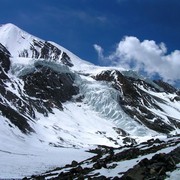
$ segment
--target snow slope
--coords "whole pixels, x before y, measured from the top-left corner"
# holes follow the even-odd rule
[[[27,65],[32,59],[41,59],[40,55],[36,57],[33,57],[33,54],[32,47],[36,49],[39,53],[41,49],[39,46],[34,46],[34,41],[43,43],[48,42],[54,46],[61,50],[61,54],[59,58],[62,57],[63,52],[65,52],[70,58],[73,64],[72,70],[84,73],[96,73],[94,74],[101,72],[102,70],[113,69],[116,67],[104,67],[96,66],[91,63],[81,59],[77,56],[65,48],[58,44],[54,42],[50,41],[46,41],[34,36],[29,34],[13,24],[9,23],[0,26],[0,43],[6,47],[11,53],[12,57],[11,59],[13,64],[14,63],[18,63],[25,64]],[[28,54],[26,58],[21,58],[23,55],[24,50]],[[122,68],[115,68],[121,70],[125,70]]]
[[[1,170],[0,174],[0,178],[20,178],[43,172],[69,163],[73,160],[81,161],[88,158],[93,155],[85,151],[100,145],[118,147],[126,144],[139,143],[151,138],[166,137],[167,134],[159,132],[152,128],[150,128],[144,123],[139,121],[136,117],[129,114],[123,109],[122,99],[129,100],[123,88],[123,83],[119,82],[119,78],[115,72],[124,72],[125,77],[129,83],[129,72],[124,69],[113,67],[99,67],[81,59],[63,47],[53,42],[40,39],[31,35],[12,24],[0,25],[0,43],[4,46],[0,51],[3,55],[8,53],[3,50],[5,48],[11,53],[10,62],[10,66],[7,72],[1,64],[0,75],[4,74],[4,80],[0,81],[0,102],[4,109],[0,109],[0,166]],[[159,86],[149,82],[147,83],[151,88],[147,88],[143,85],[136,84],[140,90],[152,97],[161,98],[162,101],[154,101],[148,106],[144,104],[147,109],[161,119],[165,123],[172,127],[171,134],[179,134],[179,127],[174,125],[167,117],[175,118],[179,122],[180,108],[180,102],[172,99],[176,97],[177,93],[157,92],[152,88],[161,89]],[[18,120],[13,123],[3,112],[6,108],[19,115],[25,120],[30,130],[24,132],[16,125]],[[96,78],[103,72],[111,71],[110,76],[100,80]],[[63,96],[63,93],[69,97],[66,100],[58,101],[56,94],[54,92]],[[68,94],[60,91],[66,86],[70,88],[65,89],[71,92],[71,87],[76,93]],[[162,110],[156,109],[153,103],[162,108]],[[134,109],[129,103],[126,108]],[[2,62],[4,56],[0,57]],[[139,77],[136,74],[136,81]],[[136,110],[142,114],[138,108]],[[156,121],[150,120],[152,123]],[[105,171],[101,174],[109,172]],[[141,97],[142,95],[137,91]],[[145,102],[141,100],[142,104]]]

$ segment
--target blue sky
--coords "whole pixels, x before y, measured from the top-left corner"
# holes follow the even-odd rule
[[[180,0],[0,0],[0,24],[9,23],[7,22],[13,23],[26,31],[43,39],[47,40],[51,40],[56,42],[68,49],[83,59],[90,61],[96,64],[113,64],[112,59],[108,62],[110,56],[117,52],[117,45],[119,45],[121,41],[130,40],[124,37],[136,37],[140,44],[145,40],[155,40],[155,45],[159,45],[161,42],[165,43],[166,50],[163,55],[169,54],[175,50],[180,49]],[[97,48],[93,48],[95,43],[102,51],[104,56],[98,57],[99,52]],[[133,58],[136,58],[133,54]],[[114,61],[118,61],[115,58]],[[122,53],[122,48],[120,52]]]

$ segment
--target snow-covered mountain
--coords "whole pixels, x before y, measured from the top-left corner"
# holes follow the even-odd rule
[[[71,161],[75,160],[79,161],[92,157],[92,154],[84,151],[97,147],[97,145],[113,147],[118,147],[142,143],[152,138],[158,138],[162,139],[179,134],[180,122],[180,93],[177,89],[166,83],[161,81],[152,81],[139,75],[133,71],[114,67],[99,67],[81,59],[63,47],[53,42],[40,39],[31,35],[12,24],[0,25],[0,112],[0,156],[2,160],[0,163],[0,167],[4,167],[0,174],[0,178],[17,178],[39,173],[57,167],[64,166]]]

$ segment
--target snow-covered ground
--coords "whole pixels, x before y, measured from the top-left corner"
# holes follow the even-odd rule
[[[115,125],[112,121],[108,121],[107,119],[99,117],[97,112],[91,110],[88,105],[79,103],[64,103],[64,111],[59,111],[58,109],[54,109],[54,114],[49,114],[48,118],[40,114],[39,114],[35,123],[31,122],[36,133],[33,133],[27,136],[23,134],[16,128],[9,128],[8,123],[4,117],[1,117],[0,122],[1,131],[0,136],[0,165],[1,169],[0,174],[0,178],[20,178],[34,174],[38,174],[54,168],[63,166],[74,160],[80,161],[92,156],[92,154],[85,152],[88,148],[92,148],[96,145],[118,146],[123,145],[121,136],[120,138],[113,128]],[[137,160],[131,160],[129,161],[120,163],[121,170],[126,169],[133,165]],[[151,136],[146,136],[143,138],[134,135],[137,141],[143,141],[153,137]],[[116,169],[111,172],[105,169],[100,172],[103,173],[115,173]],[[119,144],[117,145],[111,140],[107,137],[115,138],[113,139]]]
[[[124,155],[124,153],[128,153],[128,151],[131,155],[132,150],[130,146],[125,146],[120,148],[114,149],[113,150],[113,155],[107,148],[103,149],[103,147],[99,149],[99,150],[104,153],[100,156],[99,155],[97,161],[95,161],[97,157],[86,160],[79,164],[78,166],[80,166],[84,169],[85,168],[89,168],[90,172],[83,171],[82,170],[82,174],[84,172],[84,177],[90,177],[95,179],[97,177],[104,176],[109,178],[110,176],[113,180],[114,176],[119,178],[123,176],[125,172],[126,172],[131,169],[136,165],[142,160],[148,159],[149,160],[155,159],[155,155],[160,154],[167,154],[179,147],[179,144],[175,144],[179,141],[177,137],[165,139],[165,137],[161,137],[160,139],[163,140],[158,143],[157,142],[153,144],[144,143],[133,148],[136,148],[140,150],[139,153],[139,157],[134,150],[134,154],[131,157],[131,159],[126,159]],[[60,173],[65,172],[71,172],[71,171],[73,167],[71,166],[69,167],[64,167],[61,169],[54,170],[46,173],[43,173],[42,176],[47,177],[44,179],[49,179],[53,177],[57,177]],[[179,172],[179,163],[176,170],[172,172],[167,172],[168,179],[179,180],[178,178]],[[101,165],[101,166],[96,167],[98,161]],[[166,140],[168,141],[168,145],[166,147]],[[157,159],[153,161],[155,164],[158,159]],[[147,154],[148,151],[152,153]],[[146,163],[146,166],[148,166],[148,163]],[[160,148],[159,150],[157,149]],[[137,175],[136,178],[138,177]]]
[[[107,177],[114,177],[116,176],[120,178],[123,174],[125,172],[134,166],[143,159],[145,158],[150,159],[156,154],[161,153],[168,153],[172,151],[174,149],[180,145],[178,145],[176,146],[167,148],[160,150],[155,153],[147,154],[149,155],[140,156],[134,159],[127,160],[119,162],[118,162],[116,167],[112,169],[102,168],[100,170],[96,170],[92,172],[94,173],[92,174],[101,173],[99,174]],[[113,165],[114,161],[111,165],[110,163],[109,166]],[[123,173],[122,174],[122,175],[119,174]],[[176,180],[178,180],[177,178]]]
[[[166,173],[168,177],[168,178],[165,179],[168,180],[179,180],[180,176],[180,164],[178,164],[177,167],[177,169],[171,172]]]
[[[117,133],[115,128],[120,128],[128,133],[130,137],[139,142],[147,141],[147,139],[159,137],[163,138],[163,135],[158,133],[135,121],[126,114],[119,105],[117,99],[120,93],[112,87],[110,83],[97,81],[85,74],[95,75],[104,70],[117,69],[114,67],[99,67],[81,59],[61,46],[49,41],[52,44],[58,48],[63,52],[67,53],[75,66],[69,68],[60,62],[44,61],[38,57],[37,59],[31,58],[32,54],[31,45],[34,40],[46,42],[21,30],[17,27],[11,24],[0,27],[0,43],[7,47],[11,54],[11,69],[8,75],[12,81],[6,82],[6,89],[17,95],[20,99],[23,92],[23,81],[17,77],[33,71],[36,63],[42,64],[51,68],[55,71],[72,73],[73,75],[76,73],[75,83],[79,87],[80,93],[78,96],[83,95],[83,100],[79,102],[74,100],[78,97],[74,96],[71,102],[63,103],[63,111],[53,108],[53,113],[49,113],[47,117],[40,113],[36,112],[36,118],[28,122],[35,131],[30,134],[24,134],[8,120],[0,114],[0,179],[9,178],[20,178],[34,174],[38,174],[48,170],[63,166],[69,163],[73,160],[82,161],[93,155],[85,151],[98,145],[102,145],[118,147],[123,145],[123,136]],[[179,118],[180,114],[180,103],[171,101],[174,96],[161,93],[155,93],[145,90],[142,86],[142,90],[147,92],[155,96],[160,97],[166,101],[166,104],[156,103],[165,110],[162,113],[155,109],[149,109],[168,121],[166,115],[168,115],[174,118]],[[150,158],[152,154],[134,159],[120,162],[116,168],[111,171],[104,169],[97,171],[104,175],[110,176],[119,173],[119,168],[123,172],[134,165],[136,162],[145,157]],[[2,100],[14,109],[18,111],[16,107],[10,103],[2,96]],[[28,53],[29,57],[18,57],[24,50]],[[167,148],[159,152],[169,152],[172,148]],[[124,69],[118,68],[117,70],[125,71]],[[11,83],[15,82],[13,88]],[[177,129],[176,133],[180,133]]]
[[[34,174],[45,172],[43,171],[54,169],[52,168],[63,166],[68,163],[71,163],[72,160],[76,160],[80,161],[86,159],[91,156],[93,156],[86,152],[84,152],[88,149],[84,147],[92,147],[96,144],[113,145],[115,144],[105,137],[117,137],[117,135],[112,128],[112,123],[107,121],[100,118],[94,113],[87,110],[83,110],[75,104],[71,103],[67,103],[65,106],[65,110],[61,111],[54,109],[54,114],[50,114],[49,117],[43,117],[40,113],[36,123],[32,125],[36,133],[33,133],[27,136],[23,134],[16,128],[9,128],[9,122],[3,117],[0,118],[0,125],[1,129],[0,138],[0,165],[1,169],[0,174],[0,178],[20,178]],[[106,134],[101,134],[97,132],[101,130],[107,132]]]
[[[117,127],[117,124],[113,121],[108,120],[108,117],[103,117],[103,113],[96,110],[92,110],[91,101],[89,105],[86,100],[85,102],[68,102],[63,104],[64,111],[53,108],[54,114],[49,114],[49,116],[45,117],[41,114],[36,113],[37,119],[33,122],[29,122],[35,131],[27,136],[22,133],[10,123],[10,125],[15,128],[9,128],[9,122],[3,117],[1,117],[0,122],[1,131],[0,136],[0,165],[1,169],[0,174],[0,178],[20,178],[34,174],[38,174],[56,167],[61,167],[73,160],[82,161],[93,155],[85,152],[88,148],[92,148],[96,145],[118,146],[123,145],[122,141],[122,137],[117,134],[113,127]],[[151,131],[146,131],[146,136],[143,138],[137,134],[137,130],[138,126],[134,126],[135,130],[130,133],[138,141],[143,141],[152,138]],[[113,142],[109,137],[113,138]],[[114,143],[118,141],[118,145]],[[122,128],[129,128],[125,126]]]
[[[161,99],[162,102],[155,101],[156,104],[162,109],[161,111],[157,109],[153,108],[149,108],[147,109],[153,112],[153,113],[158,115],[158,116],[162,117],[163,120],[169,124],[171,123],[167,117],[170,117],[180,121],[179,119],[180,115],[180,101],[172,100],[178,95],[176,94],[170,94],[163,92],[155,92],[148,90],[147,90],[142,86],[140,86],[141,89],[147,93],[151,95]],[[175,130],[170,133],[173,134],[178,134],[180,133],[180,129],[178,128],[175,129]]]
[[[26,176],[30,176],[33,174],[39,174],[46,171],[51,170],[57,167],[65,166],[66,164],[70,164],[72,160],[82,161],[83,160],[92,156],[90,153],[85,152],[86,149],[63,148],[56,148],[44,146],[38,147],[26,147],[26,143],[25,145],[19,147],[19,151],[11,149],[12,150],[8,151],[0,150],[0,160],[1,158],[0,165],[1,169],[0,174],[0,179],[5,179],[22,178]],[[17,144],[13,146],[17,147]],[[29,146],[28,143],[27,146]]]

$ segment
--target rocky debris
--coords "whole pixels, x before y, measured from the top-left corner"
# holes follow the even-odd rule
[[[166,177],[166,172],[173,171],[175,168],[176,170],[176,164],[180,163],[180,147],[178,147],[175,149],[168,154],[162,153],[160,153],[153,156],[150,160],[146,158],[142,160],[136,165],[131,169],[130,169],[123,175],[121,179],[124,180],[130,179],[134,180],[147,179],[165,179]]]
[[[158,84],[157,85],[153,82],[149,82],[150,80],[147,82],[144,80],[123,75],[122,73],[116,70],[106,70],[108,71],[104,71],[99,74],[95,76],[93,76],[93,78],[99,81],[106,81],[111,83],[114,88],[120,92],[119,99],[119,105],[123,108],[124,112],[139,123],[143,124],[149,128],[158,132],[168,134],[176,128],[179,121],[174,119],[172,122],[170,119],[169,123],[164,122],[164,119],[160,116],[156,114],[152,111],[149,110],[151,109],[155,109],[160,111],[163,113],[163,109],[155,102],[162,103],[166,103],[161,99],[156,96],[154,96],[143,90],[140,88],[142,87],[148,91],[149,90],[153,91],[154,92],[162,92],[163,88],[165,93],[176,92],[176,89],[170,85],[166,83],[159,81],[154,81]],[[179,97],[175,97],[175,101],[179,99]]]
[[[172,137],[167,139],[167,141],[163,141],[158,139],[151,139],[146,142],[134,145],[127,145],[122,147],[116,148],[104,146],[99,146],[95,149],[90,150],[90,152],[96,154],[95,156],[84,161],[80,162],[72,161],[72,163],[60,168],[56,168],[55,170],[47,172],[37,176],[33,176],[26,179],[46,179],[44,178],[56,180],[67,179],[98,179],[96,180],[103,179],[101,180],[108,179],[114,180],[119,179],[126,180],[130,179],[134,180],[147,179],[165,179],[166,175],[166,172],[172,171],[176,168],[176,164],[180,163],[180,147],[177,146],[180,142],[180,138],[178,137]],[[113,177],[108,177],[101,174],[101,169],[107,169],[109,172],[117,167],[119,162],[124,162],[133,159],[137,159],[136,164],[129,169],[125,172],[121,172]],[[161,149],[162,150],[170,147],[174,147],[172,151],[168,153],[161,153]],[[147,159],[147,154],[152,154],[152,158]],[[138,161],[139,157],[141,157],[142,161]]]
[[[74,160],[73,160],[71,164],[72,167],[76,167],[78,164],[78,162]]]
[[[28,135],[34,131],[37,121],[43,119],[42,115],[47,116],[51,113],[55,112],[54,108],[63,110],[63,102],[70,101],[85,110],[83,98],[87,98],[85,94],[79,94],[79,89],[76,85],[75,77],[89,76],[98,81],[106,81],[101,83],[90,81],[94,86],[93,82],[100,88],[102,84],[107,88],[111,85],[116,91],[117,96],[114,99],[124,111],[123,115],[127,114],[141,125],[161,133],[167,134],[169,138],[172,131],[180,128],[180,118],[174,118],[173,112],[178,112],[178,104],[180,100],[180,91],[168,84],[162,81],[152,81],[145,78],[132,71],[119,72],[118,70],[112,70],[102,71],[99,75],[93,76],[89,73],[79,72],[69,68],[73,66],[71,59],[72,55],[61,50],[61,47],[47,41],[39,40],[32,36],[18,30],[17,38],[18,42],[9,43],[10,38],[7,39],[7,44],[9,49],[13,49],[12,54],[12,60],[23,60],[26,58],[32,59],[31,63],[23,64],[15,63],[11,69],[11,53],[0,43],[0,114],[3,118],[2,120],[8,124],[15,136],[21,137],[16,132],[16,126],[24,133]],[[166,142],[152,139],[138,145],[135,137],[132,138],[130,134],[119,127],[114,129],[118,136],[111,137],[102,129],[98,129],[95,133],[119,146],[118,141],[127,146],[115,148],[104,146],[99,146],[95,149],[89,151],[96,154],[93,157],[82,162],[73,161],[64,167],[36,176],[32,176],[32,179],[43,179],[46,177],[53,179],[104,179],[135,178],[132,176],[138,169],[137,178],[146,178],[146,173],[148,178],[153,178],[154,174],[161,174],[163,179],[165,171],[174,169],[179,160],[175,158],[174,154],[178,157],[179,150],[172,151],[172,154],[159,154],[161,150],[169,147],[176,148],[179,141],[177,137],[169,139]],[[125,172],[121,172],[114,177],[105,177],[101,170],[105,170],[109,171],[118,168],[118,163],[127,161],[136,160],[141,157],[145,158],[139,163],[138,161],[132,169]],[[57,133],[57,131],[63,131],[63,134],[72,135],[73,138],[78,138],[61,127],[56,128],[53,124],[52,129],[58,135],[57,139],[66,145],[76,148],[75,142],[68,144],[70,139],[66,140]],[[58,148],[62,147],[60,143],[48,142],[48,145]],[[114,121],[118,122],[121,117],[116,115],[116,112],[111,112]],[[16,36],[17,27],[9,27],[16,29],[10,35]],[[152,154],[157,154],[153,158],[145,159]],[[108,108],[114,108],[109,106],[104,112],[108,114]],[[79,142],[79,146],[83,146],[84,142]],[[90,82],[87,78],[87,81],[82,81],[82,83]],[[18,58],[16,54],[25,58]],[[36,118],[37,113],[42,114]],[[45,140],[39,139],[40,143]],[[49,128],[47,125],[42,128]],[[169,170],[166,166],[172,167]],[[97,108],[102,108],[100,104]],[[155,179],[160,178],[155,175]],[[68,116],[71,110],[67,108],[69,111]],[[113,88],[109,88],[110,92]],[[79,123],[76,124],[81,127]],[[79,82],[77,84],[81,86]]]

